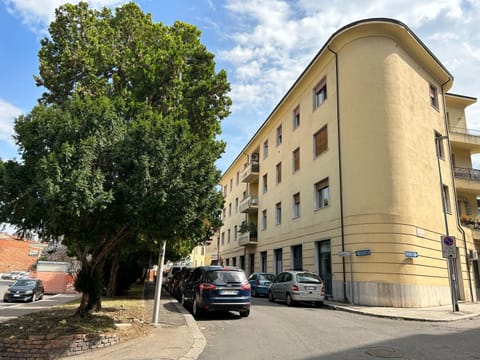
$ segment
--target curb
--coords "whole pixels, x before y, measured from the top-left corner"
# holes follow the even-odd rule
[[[193,339],[193,343],[190,349],[184,356],[179,359],[181,360],[196,360],[200,355],[203,351],[206,345],[206,340],[203,334],[200,330],[194,317],[179,303],[175,301],[175,306],[184,317],[187,324],[192,333]]]

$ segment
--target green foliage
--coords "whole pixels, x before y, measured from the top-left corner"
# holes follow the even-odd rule
[[[215,162],[223,152],[225,144],[217,139],[221,130],[219,121],[229,114],[229,85],[224,71],[216,72],[214,58],[200,41],[200,32],[194,26],[178,22],[171,26],[155,23],[133,3],[119,7],[113,14],[109,9],[93,10],[85,2],[76,5],[66,4],[57,9],[55,21],[49,27],[50,37],[42,39],[39,53],[40,75],[35,78],[37,85],[44,87],[45,93],[31,112],[15,120],[15,138],[23,160],[0,163],[0,221],[14,224],[24,232],[36,230],[47,237],[63,236],[65,243],[89,269],[78,286],[96,296],[96,290],[86,286],[88,276],[96,276],[96,267],[102,268],[112,250],[121,245],[123,257],[131,254],[142,241],[151,251],[159,240],[168,239],[174,252],[182,253],[194,243],[206,239],[219,222],[218,211],[223,205],[223,199],[216,187],[220,178]]]

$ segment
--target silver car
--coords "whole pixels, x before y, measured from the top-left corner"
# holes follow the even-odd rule
[[[325,288],[322,279],[316,274],[304,271],[286,271],[277,275],[269,289],[269,301],[281,300],[286,302],[288,306],[292,306],[297,302],[306,302],[315,304],[317,306],[322,306],[325,298]]]

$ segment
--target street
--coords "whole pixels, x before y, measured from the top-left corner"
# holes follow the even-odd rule
[[[250,318],[241,318],[235,313],[205,315],[198,319],[198,324],[207,340],[207,344],[199,360],[209,360],[227,358],[231,360],[239,359],[299,359],[303,360],[324,359],[370,359],[381,358],[420,359],[480,359],[480,318],[469,320],[442,323],[410,321],[379,318],[332,310],[326,307],[316,308],[305,306],[288,307],[282,303],[271,303],[265,298],[253,298]]]
[[[63,294],[49,295],[51,294],[44,295],[43,299],[33,303],[31,302],[26,303],[22,302],[8,303],[3,302],[3,296],[9,285],[14,283],[14,281],[4,280],[0,280],[0,322],[6,321],[13,318],[29,313],[44,310],[52,306],[63,304],[71,301],[78,297],[78,294]]]

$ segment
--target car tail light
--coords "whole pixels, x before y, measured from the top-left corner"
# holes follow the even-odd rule
[[[299,289],[298,285],[294,285],[296,284],[292,285],[291,289],[293,290],[291,291],[298,291]]]
[[[250,290],[251,288],[251,286],[249,282],[247,282],[243,284],[242,285],[241,289],[244,290]]]
[[[203,283],[199,285],[199,288],[201,292],[206,291],[211,291],[216,289],[215,285],[208,283]]]

